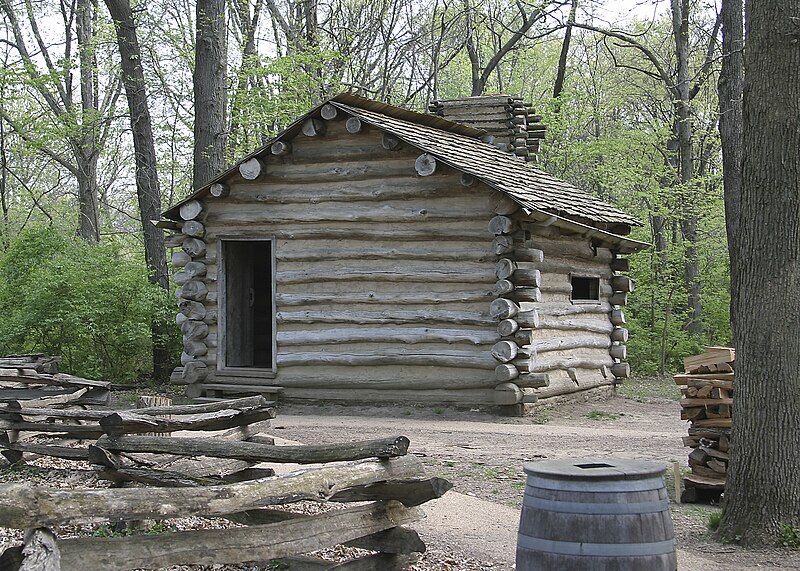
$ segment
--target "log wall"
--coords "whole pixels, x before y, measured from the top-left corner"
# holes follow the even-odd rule
[[[368,391],[372,399],[413,400],[419,389],[437,390],[439,401],[475,402],[493,394],[495,363],[490,351],[499,338],[488,310],[495,280],[488,222],[492,215],[487,186],[463,187],[460,173],[437,164],[433,173],[423,177],[414,170],[420,151],[403,144],[388,151],[381,131],[366,128],[351,134],[339,118],[326,123],[324,136],[309,137],[299,133],[291,142],[290,152],[262,157],[248,168],[261,170],[251,181],[238,175],[228,180],[220,198],[207,196],[200,208],[191,209],[193,237],[180,233],[183,248],[173,256],[183,312],[178,316],[184,335],[183,369],[173,374],[173,381],[188,383],[190,396],[213,396],[272,386],[283,388],[282,398],[349,398],[353,390]],[[218,322],[221,266],[219,240],[240,238],[274,239],[277,364],[275,372],[219,367],[221,338]],[[186,375],[191,368],[202,373]]]

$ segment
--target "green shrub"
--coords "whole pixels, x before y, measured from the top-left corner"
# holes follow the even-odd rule
[[[0,260],[0,310],[4,318],[0,322],[0,351],[4,354],[19,352],[41,352],[65,357],[61,369],[83,376],[128,383],[152,373],[152,351],[151,328],[170,319],[174,311],[169,293],[150,283],[143,263],[117,243],[90,245],[71,237],[60,235],[48,227],[38,227],[21,233]]]

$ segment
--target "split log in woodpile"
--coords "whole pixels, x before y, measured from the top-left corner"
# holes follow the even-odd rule
[[[729,454],[735,371],[735,349],[723,347],[710,347],[701,355],[687,357],[684,361],[685,373],[673,376],[676,384],[681,386],[681,418],[691,423],[687,436],[683,438],[684,445],[693,448],[688,461],[692,473],[684,478],[684,491],[681,498],[682,502],[716,501],[724,491]]]

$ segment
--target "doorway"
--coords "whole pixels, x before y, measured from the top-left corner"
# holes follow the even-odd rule
[[[224,367],[238,367],[274,370],[275,364],[274,317],[274,249],[272,240],[223,240],[221,244],[224,278],[224,296],[222,309],[224,317]]]

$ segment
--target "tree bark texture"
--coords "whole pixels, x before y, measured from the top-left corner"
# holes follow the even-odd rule
[[[800,196],[800,29],[797,19],[800,14],[800,0],[761,0],[746,2],[746,40],[743,112],[743,149],[741,211],[734,255],[739,263],[732,286],[740,295],[736,310],[736,410],[731,433],[731,453],[720,532],[725,538],[737,538],[744,544],[773,544],[781,536],[784,524],[800,528],[800,472],[797,468],[800,446],[797,434],[800,429],[800,323]]]
[[[226,77],[225,16],[225,0],[199,0],[196,7],[197,34],[196,38],[194,82],[195,113],[194,136],[195,140],[194,157],[193,185],[195,189],[202,187],[223,169],[226,122],[226,104],[225,81]]]
[[[718,84],[718,93],[720,105],[719,131],[723,160],[723,181],[727,236],[730,252],[734,252],[734,243],[738,234],[740,203],[742,188],[741,170],[742,156],[742,98],[744,78],[744,58],[743,51],[744,43],[743,0],[723,0],[721,9],[722,31],[722,52],[723,56]],[[731,290],[731,307],[732,329],[736,329],[735,321],[738,292]],[[732,255],[730,259],[730,271],[732,275],[736,273],[739,261]]]

